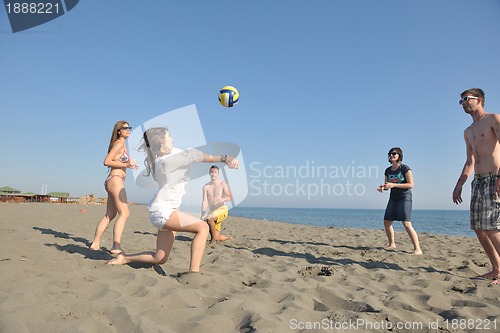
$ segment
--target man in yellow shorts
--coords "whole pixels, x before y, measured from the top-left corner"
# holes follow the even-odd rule
[[[221,234],[221,222],[228,217],[228,208],[224,203],[232,200],[232,195],[226,182],[218,179],[219,175],[219,168],[213,164],[209,170],[209,174],[212,180],[203,186],[203,197],[201,209],[201,219],[208,222],[210,229],[211,239],[210,243],[212,244],[218,241],[223,241],[233,238]]]

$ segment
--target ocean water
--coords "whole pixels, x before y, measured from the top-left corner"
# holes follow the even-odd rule
[[[329,226],[345,228],[360,228],[376,230],[383,230],[383,223],[384,209],[332,209],[298,208],[278,208],[236,207],[230,210],[229,214],[235,216],[273,221],[277,221],[296,224],[319,226]],[[469,211],[461,210],[412,210],[412,224],[418,234],[424,232],[436,234],[443,234],[455,236],[460,236],[475,237],[475,233],[470,229],[469,218]],[[395,221],[393,224],[395,231],[405,232],[401,222]]]

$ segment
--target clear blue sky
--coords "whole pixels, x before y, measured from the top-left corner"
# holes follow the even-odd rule
[[[414,170],[414,209],[468,209],[469,183],[464,187],[465,203],[457,208],[451,201],[451,193],[465,160],[464,130],[472,121],[458,104],[460,92],[471,87],[480,87],[486,91],[486,111],[500,113],[500,0],[392,1],[277,0],[236,1],[84,0],[68,13],[48,23],[22,32],[12,33],[4,7],[0,8],[0,94],[2,151],[0,185],[40,193],[42,184],[48,184],[48,191],[66,191],[73,195],[106,195],[102,185],[108,170],[102,165],[114,122],[125,118],[133,127],[163,113],[192,104],[196,105],[207,141],[234,142],[242,148],[249,185],[249,195],[243,204],[249,206],[359,208],[384,208],[389,195],[375,192],[382,180],[389,148],[399,145],[405,153],[404,162]],[[217,100],[217,91],[224,85],[237,86],[241,95],[239,105],[230,109],[221,107]],[[131,201],[146,202],[150,200],[128,177],[127,190]],[[310,192],[304,197],[304,184],[323,186],[323,195]],[[310,174],[296,178],[280,172],[284,169],[297,171],[301,168]],[[329,169],[329,176],[312,176],[313,165]],[[275,193],[287,190],[287,194],[265,193],[265,180]],[[370,167],[372,174],[359,174]]]

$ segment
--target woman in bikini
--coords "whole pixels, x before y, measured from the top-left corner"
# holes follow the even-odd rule
[[[108,194],[107,207],[105,215],[99,223],[96,228],[94,239],[89,248],[93,250],[100,250],[100,242],[104,232],[112,220],[119,214],[114,226],[113,233],[113,244],[110,253],[117,254],[124,251],[121,247],[121,238],[129,212],[126,193],[124,184],[126,177],[126,168],[138,169],[135,161],[130,159],[126,147],[126,140],[130,135],[131,128],[127,122],[122,120],[117,122],[114,127],[108,149],[108,153],[104,160],[104,165],[110,169],[109,174],[104,183],[104,187]]]

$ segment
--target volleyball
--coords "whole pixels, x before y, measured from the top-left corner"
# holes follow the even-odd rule
[[[226,86],[221,89],[220,90],[218,98],[221,105],[225,107],[232,107],[238,103],[239,99],[239,93],[237,89],[231,86]]]

